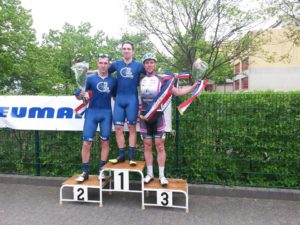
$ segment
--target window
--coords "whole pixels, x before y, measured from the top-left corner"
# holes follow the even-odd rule
[[[245,78],[242,78],[241,82],[242,88],[243,89],[248,89],[248,77],[243,77]]]
[[[213,91],[213,85],[212,84],[208,84],[207,86],[206,84],[205,90],[209,92]]]
[[[239,86],[240,82],[239,80],[235,80],[234,83],[234,90],[239,90]]]
[[[242,62],[242,71],[248,70],[249,66],[249,57],[245,58]]]
[[[236,63],[238,64],[235,64],[234,73],[236,75],[240,73],[240,63]]]

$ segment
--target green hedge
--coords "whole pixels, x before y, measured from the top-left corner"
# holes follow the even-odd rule
[[[175,102],[173,100],[173,126],[174,132],[168,134],[166,139],[167,161],[166,168],[168,177],[178,177],[187,178],[190,183],[203,183],[250,186],[271,187],[300,188],[300,92],[294,92],[284,93],[263,92],[259,93],[232,93],[228,94],[214,93],[204,93],[191,105],[183,116],[179,116],[176,121]],[[81,132],[29,131],[21,131],[6,129],[0,129],[0,173],[10,173],[53,176],[68,176],[81,172],[81,147],[82,141]],[[96,172],[98,161],[98,150],[99,142],[95,141],[92,150],[91,170]],[[114,133],[111,138],[111,145],[110,159],[118,154]],[[142,145],[139,139],[136,159],[143,159]],[[40,153],[36,155],[36,149],[40,149]],[[180,129],[176,130],[177,121]]]
[[[300,188],[300,92],[286,93],[263,92],[261,93],[233,93],[229,94],[211,93],[205,93],[191,105],[186,114],[180,118],[180,127],[179,132],[180,138],[181,166],[182,176],[187,178],[194,183],[214,183],[236,185],[245,185],[271,187],[287,187]]]

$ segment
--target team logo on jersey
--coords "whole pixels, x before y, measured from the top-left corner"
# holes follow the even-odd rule
[[[110,91],[109,87],[107,82],[99,82],[97,85],[97,90],[100,92],[104,92],[109,93]]]
[[[125,78],[128,78],[133,79],[133,75],[132,71],[130,67],[123,67],[120,71],[120,75]]]

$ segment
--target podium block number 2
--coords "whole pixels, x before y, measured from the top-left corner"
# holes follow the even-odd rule
[[[115,171],[114,174],[114,190],[119,191],[128,191],[129,189],[129,172],[127,171]]]
[[[88,199],[87,191],[87,187],[81,186],[76,186],[73,188],[73,192],[74,200],[77,201],[87,201]]]
[[[172,206],[173,204],[173,195],[172,197],[173,192],[169,191],[159,190],[157,192],[157,204],[161,206]]]

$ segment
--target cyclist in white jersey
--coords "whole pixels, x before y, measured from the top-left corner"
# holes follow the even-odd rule
[[[164,175],[164,171],[166,158],[166,154],[164,142],[165,136],[165,123],[164,114],[162,110],[158,110],[155,114],[149,121],[141,120],[140,123],[140,131],[144,146],[144,153],[147,169],[147,174],[144,180],[144,183],[148,183],[152,181],[154,177],[153,170],[152,140],[154,138],[155,145],[157,152],[157,160],[159,168],[159,177],[161,185],[164,186],[168,185],[168,181]],[[156,74],[155,69],[157,60],[154,54],[150,53],[144,55],[142,61],[144,65],[146,72],[146,76],[140,81],[141,95],[142,107],[142,111],[146,111],[147,107],[152,104],[153,100],[160,92],[162,88],[165,84],[164,80]],[[191,86],[183,89],[174,87],[172,89],[172,93],[177,96],[181,96],[192,92],[196,87],[199,83],[198,82]]]

